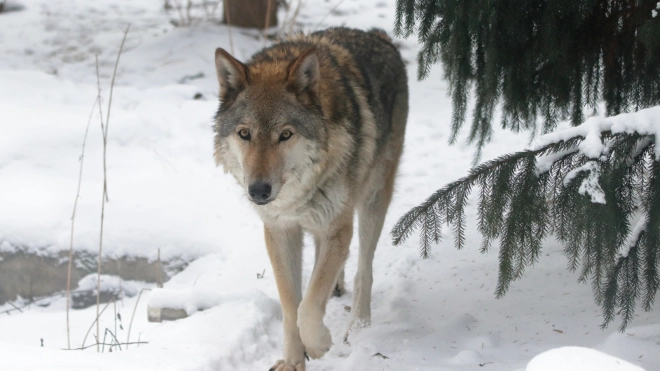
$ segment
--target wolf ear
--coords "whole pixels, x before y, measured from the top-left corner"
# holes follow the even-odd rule
[[[316,49],[312,47],[307,49],[301,53],[299,57],[289,65],[288,71],[287,86],[292,89],[297,93],[308,92],[318,96],[320,72],[319,60],[317,54]]]
[[[220,86],[220,100],[224,103],[233,101],[240,92],[244,89],[247,82],[248,67],[233,57],[222,48],[217,48],[215,52],[215,58],[216,70]]]

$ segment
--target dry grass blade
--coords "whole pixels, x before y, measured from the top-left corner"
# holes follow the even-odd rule
[[[140,291],[134,309],[129,326],[127,337],[126,345],[126,349],[128,349],[128,344],[132,344],[130,342],[130,335],[133,321],[136,311],[138,305],[143,291],[149,291],[152,289],[144,288]]]

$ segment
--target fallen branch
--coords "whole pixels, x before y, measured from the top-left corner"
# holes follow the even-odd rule
[[[10,305],[15,308],[0,312],[0,314],[9,314],[9,313],[17,310],[22,313],[22,309],[24,309],[37,302],[54,297],[66,295],[66,291],[54,294],[48,295],[34,299],[32,299],[24,305],[19,307],[15,306],[12,302],[6,302]],[[72,293],[78,293],[91,292],[94,290],[79,290],[75,291],[70,292]]]
[[[137,342],[127,343],[117,343],[113,344],[101,343],[97,343],[86,346],[80,347],[81,348],[67,349],[61,349],[64,350],[83,350],[87,349],[96,345],[106,345],[111,346],[120,345],[124,345],[141,344],[147,344],[150,342],[146,342],[138,341]]]

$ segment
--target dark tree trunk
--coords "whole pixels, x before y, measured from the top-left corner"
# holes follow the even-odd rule
[[[263,29],[267,24],[269,28],[277,25],[277,0],[223,0],[226,2],[225,7],[225,12],[223,22],[228,23],[232,26]],[[229,17],[226,16],[228,11]]]

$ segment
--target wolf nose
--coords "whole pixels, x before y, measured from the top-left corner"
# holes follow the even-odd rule
[[[267,183],[258,181],[260,182],[256,182],[249,186],[248,191],[249,195],[255,203],[261,204],[266,203],[271,194],[271,185]]]

